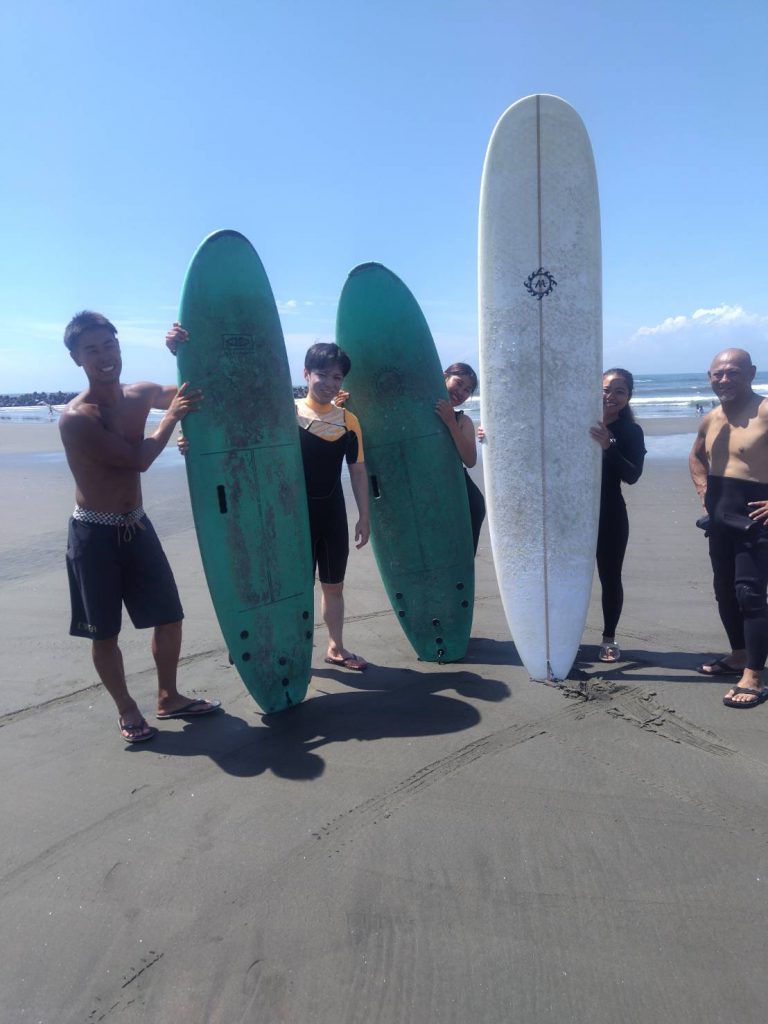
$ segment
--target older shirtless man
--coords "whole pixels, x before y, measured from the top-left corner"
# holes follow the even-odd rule
[[[738,682],[723,696],[725,706],[742,709],[754,707],[768,698],[768,689],[762,685],[761,674],[768,656],[768,612],[765,595],[768,584],[768,402],[751,389],[756,370],[747,351],[729,348],[715,357],[708,372],[711,386],[721,405],[703,418],[689,460],[693,482],[709,516],[709,547],[714,576],[714,588],[720,616],[731,646],[731,653],[699,668],[701,674],[739,676]]]
[[[94,668],[118,708],[120,733],[129,744],[149,740],[158,733],[146,722],[128,690],[118,639],[123,601],[136,628],[154,627],[152,649],[158,676],[158,719],[205,714],[218,708],[218,701],[192,700],[177,691],[176,674],[180,651],[183,613],[172,572],[153,527],[143,511],[140,478],[164,449],[177,423],[199,406],[201,392],[146,382],[129,385],[120,384],[122,361],[116,329],[103,315],[86,311],[75,316],[65,329],[64,342],[76,364],[84,369],[88,382],[87,388],[67,405],[60,418],[60,430],[68,462],[76,483],[76,506],[69,524],[67,563],[72,607],[71,634],[91,639]],[[151,408],[167,410],[159,425],[148,437],[143,434]]]

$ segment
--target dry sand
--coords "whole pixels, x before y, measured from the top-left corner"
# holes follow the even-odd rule
[[[479,1024],[762,1023],[768,992],[760,956],[768,919],[768,705],[743,714],[722,707],[723,686],[692,671],[705,654],[721,652],[724,639],[714,608],[703,536],[692,525],[699,511],[683,460],[649,460],[642,481],[627,490],[632,532],[625,573],[626,603],[619,634],[625,659],[609,672],[594,663],[601,622],[596,589],[579,663],[583,678],[566,691],[531,683],[515,656],[498,597],[486,533],[480,543],[474,636],[466,662],[442,667],[416,662],[390,610],[369,548],[352,555],[347,586],[347,643],[373,663],[363,676],[324,666],[324,629],[318,626],[309,700],[290,713],[264,720],[228,664],[203,581],[180,460],[171,452],[145,476],[145,500],[175,568],[186,611],[182,677],[187,692],[222,698],[225,712],[202,720],[165,722],[156,742],[128,749],[119,738],[113,705],[96,683],[87,643],[67,636],[68,604],[63,554],[72,487],[54,426],[0,423],[0,457],[4,502],[0,566],[3,866],[1,887],[0,1019],[9,1024],[159,1024],[390,1024],[475,1021]],[[147,636],[125,627],[123,645],[132,688],[147,713],[152,707],[154,680]]]

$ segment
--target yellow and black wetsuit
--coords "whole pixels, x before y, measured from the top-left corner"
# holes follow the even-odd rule
[[[308,502],[313,561],[322,583],[340,583],[344,579],[349,549],[348,525],[341,481],[341,472],[344,459],[350,464],[363,462],[364,458],[361,427],[358,420],[351,412],[330,404],[324,405],[315,402],[308,396],[295,402],[298,422]]]

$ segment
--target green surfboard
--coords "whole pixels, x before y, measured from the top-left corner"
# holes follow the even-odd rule
[[[471,629],[474,599],[474,557],[467,493],[460,459],[447,429],[434,411],[437,400],[447,398],[443,374],[429,327],[412,293],[394,274],[378,263],[366,263],[352,270],[341,294],[337,319],[337,342],[349,355],[353,365],[344,385],[350,392],[349,408],[360,418],[369,483],[372,546],[390,602],[407,637],[421,661],[446,662],[461,659],[466,653]]]
[[[283,710],[303,700],[310,679],[313,630],[313,585],[306,495],[289,367],[276,305],[263,265],[248,239],[235,231],[223,230],[206,237],[193,257],[184,282],[179,318],[190,338],[178,351],[179,379],[203,390],[202,408],[185,419],[183,429],[190,442],[186,463],[194,521],[210,595],[233,663],[256,702],[267,713]]]

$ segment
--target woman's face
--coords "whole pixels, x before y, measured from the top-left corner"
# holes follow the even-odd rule
[[[603,377],[603,400],[604,422],[608,423],[616,420],[624,408],[628,405],[630,397],[628,387],[623,377],[616,374],[608,374]]]
[[[445,376],[445,381],[450,403],[454,407],[461,405],[472,395],[474,388],[471,379],[464,375],[457,375],[451,374]]]

